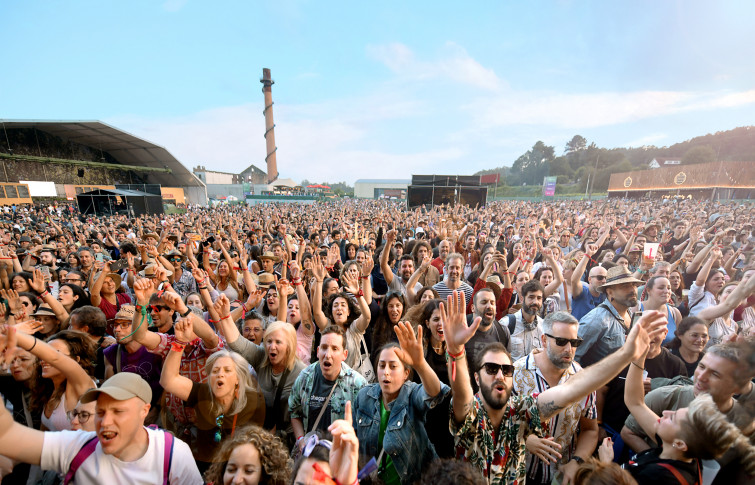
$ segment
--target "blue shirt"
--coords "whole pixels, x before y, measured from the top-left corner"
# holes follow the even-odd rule
[[[605,299],[605,293],[601,292],[597,297],[592,295],[589,290],[589,285],[584,282],[580,282],[582,286],[582,292],[577,296],[572,295],[572,309],[571,313],[577,320],[581,320],[585,315],[602,303]]]
[[[580,320],[578,334],[584,341],[576,350],[575,359],[584,367],[594,364],[623,346],[629,329],[624,327],[624,320],[610,302],[607,300],[588,313]]]

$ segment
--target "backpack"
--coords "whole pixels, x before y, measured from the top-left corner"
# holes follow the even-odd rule
[[[511,336],[514,332],[514,331],[516,324],[516,318],[515,314],[508,314],[508,328]]]
[[[64,485],[70,484],[73,479],[76,472],[83,462],[93,454],[99,441],[96,435],[85,443],[75,456],[72,461],[68,471],[65,476],[63,482]],[[172,462],[172,458],[174,443],[174,438],[173,434],[166,430],[162,430],[165,442],[164,450],[163,473],[163,485],[169,485],[169,475]],[[149,429],[158,429],[156,425],[150,425]]]

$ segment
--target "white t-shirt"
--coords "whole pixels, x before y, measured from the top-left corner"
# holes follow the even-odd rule
[[[124,462],[113,456],[104,454],[99,442],[93,454],[83,462],[74,477],[73,484],[113,483],[127,483],[131,485],[151,485],[162,484],[165,440],[163,431],[146,428],[149,438],[149,445],[145,454],[136,461]],[[94,432],[75,431],[45,432],[40,466],[44,470],[53,470],[63,474],[67,473],[73,459],[86,442],[95,436]],[[174,441],[169,483],[177,485],[200,485],[204,483],[197,468],[189,446],[177,437]]]

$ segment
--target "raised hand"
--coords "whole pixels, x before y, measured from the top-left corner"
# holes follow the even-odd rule
[[[14,326],[17,331],[30,335],[33,335],[44,328],[42,322],[34,320],[26,320],[18,323]]]
[[[632,327],[627,337],[624,347],[631,356],[632,360],[636,360],[644,356],[649,349],[650,341],[655,337],[663,333],[667,324],[667,319],[665,314],[657,311],[645,311],[642,316]]]
[[[329,426],[328,430],[333,437],[329,460],[330,468],[334,479],[339,483],[347,484],[356,482],[358,472],[359,442],[352,424],[352,408],[351,401],[347,401],[345,405],[344,418],[335,421]]]
[[[422,343],[422,327],[418,326],[416,337],[414,331],[409,322],[404,321],[397,324],[393,328],[399,340],[400,349],[394,349],[400,360],[410,366],[416,366],[424,360],[424,351]]]
[[[341,278],[344,286],[344,289],[356,296],[359,292],[359,283],[358,279],[351,276],[345,272]]]
[[[294,293],[294,289],[293,288],[287,279],[279,279],[276,286],[277,286],[279,294],[284,301],[290,295]]]
[[[32,274],[32,279],[29,283],[30,287],[39,294],[43,293],[46,289],[44,278],[42,274],[41,270],[35,268]]]
[[[213,304],[214,309],[220,317],[230,314],[231,310],[230,308],[231,306],[230,300],[228,298],[225,294],[221,293],[220,295]]]
[[[448,352],[452,354],[458,354],[469,340],[474,336],[481,321],[481,317],[476,317],[471,326],[467,326],[465,311],[466,306],[463,292],[454,291],[453,294],[448,296],[446,303],[440,303],[440,315]]]
[[[21,310],[23,310],[23,306],[19,297],[18,292],[12,289],[4,290],[6,289],[0,289],[0,296],[7,301],[10,309],[11,313],[16,313]]]
[[[171,310],[176,311],[180,313],[184,313],[187,309],[185,305],[181,296],[174,292],[170,291],[166,291],[162,293],[161,298]]]
[[[14,357],[17,346],[17,339],[16,330],[14,327],[7,325],[0,326],[0,353],[2,356],[3,368],[8,369]]]
[[[323,281],[327,274],[327,273],[323,265],[320,257],[318,254],[314,254],[312,258],[312,264],[311,271],[313,276],[319,281]]]
[[[191,318],[179,318],[174,325],[174,335],[177,341],[184,343],[190,343],[198,338],[193,330],[193,323]]]
[[[155,291],[154,283],[154,279],[144,278],[138,278],[134,283],[133,289],[139,305],[144,306],[148,304],[151,296]]]

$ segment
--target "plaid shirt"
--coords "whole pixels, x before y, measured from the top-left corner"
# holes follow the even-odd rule
[[[199,341],[198,345],[187,345],[184,350],[179,371],[180,375],[188,378],[194,382],[203,383],[207,382],[207,374],[205,368],[206,358],[215,352],[224,348],[225,344],[223,339],[219,337],[219,343],[215,348],[207,349],[204,345],[203,341]],[[195,414],[193,409],[184,407],[184,402],[179,398],[171,393],[166,393],[163,405],[166,406],[168,412],[174,416],[175,420],[183,424],[188,424],[195,421]],[[153,349],[150,352],[158,355],[165,359],[170,349],[172,343],[176,340],[175,336],[161,333],[157,333],[160,338],[160,343]]]
[[[345,405],[347,401],[355,402],[360,389],[368,384],[363,376],[342,362],[340,372],[335,384],[336,388],[333,392],[329,405],[331,406],[331,423],[344,417]],[[316,370],[320,362],[315,362],[301,371],[294,384],[289,397],[290,418],[297,418],[302,420],[306,432],[311,431],[309,426],[315,423],[308,423],[310,399],[316,375]]]
[[[479,396],[475,395],[472,407],[462,423],[457,425],[453,413],[453,403],[450,410],[450,430],[454,438],[457,458],[470,462],[479,470],[490,484],[510,484],[517,485],[525,483],[526,475],[525,457],[526,453],[525,441],[527,436],[532,433],[542,436],[545,431],[540,419],[540,412],[537,406],[537,394],[511,397],[507,404],[508,410],[497,430],[493,430],[492,425]]]

